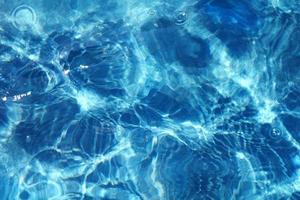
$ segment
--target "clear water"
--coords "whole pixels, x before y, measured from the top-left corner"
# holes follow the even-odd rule
[[[62,0],[0,0],[0,200],[92,200],[235,200],[271,200],[300,199],[300,4],[299,0],[183,0]]]

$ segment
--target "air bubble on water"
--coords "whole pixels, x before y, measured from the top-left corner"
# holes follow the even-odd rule
[[[17,7],[13,10],[12,14],[13,21],[13,25],[17,28],[23,28],[33,26],[36,21],[36,14],[33,8],[27,5],[21,5]]]
[[[65,70],[62,72],[66,75],[67,75],[71,72],[70,71],[69,69]]]
[[[31,137],[30,136],[26,136],[26,141],[28,144],[31,140]]]
[[[294,82],[290,81],[289,80],[288,85],[289,87],[293,87],[294,86]]]
[[[282,133],[281,130],[275,127],[276,128],[272,128],[270,133],[271,137],[276,138],[277,138],[281,137]]]
[[[179,11],[175,13],[175,22],[177,25],[181,25],[185,23],[188,17],[186,12],[182,11]]]
[[[148,15],[151,15],[152,16],[156,14],[156,11],[153,9],[149,9],[148,11]]]
[[[82,65],[82,63],[79,67],[82,69],[86,69],[90,67],[87,65]]]

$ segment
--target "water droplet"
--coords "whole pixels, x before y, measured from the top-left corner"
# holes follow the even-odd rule
[[[175,13],[175,22],[177,25],[181,25],[185,23],[187,19],[187,13],[183,11],[179,11]]]
[[[27,5],[23,5],[16,7],[13,11],[11,15],[12,15],[13,19],[13,25],[17,28],[21,29],[32,26],[36,21],[36,14],[33,8]]]

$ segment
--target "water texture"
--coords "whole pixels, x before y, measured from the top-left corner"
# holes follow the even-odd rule
[[[249,200],[300,200],[300,1],[295,0],[69,0],[0,0],[0,200],[7,200]]]

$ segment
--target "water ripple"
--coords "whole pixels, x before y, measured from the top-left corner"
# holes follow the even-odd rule
[[[300,48],[299,3],[295,0],[236,2],[229,0],[142,1],[130,0],[125,2],[117,1],[41,1],[32,0],[28,1],[0,1],[0,200],[67,199],[163,200],[234,199],[299,199],[300,99],[299,80]]]

